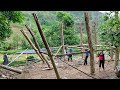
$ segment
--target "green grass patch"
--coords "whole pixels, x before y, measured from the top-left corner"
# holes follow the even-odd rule
[[[15,61],[11,63],[10,66],[22,66],[26,64],[26,61]]]
[[[37,54],[22,54],[22,55],[18,57],[15,61],[10,64],[10,66],[22,66],[26,64],[27,57],[34,56],[35,59],[40,59]],[[19,54],[12,54],[8,55],[9,62],[10,62],[16,58]],[[0,64],[2,64],[4,60],[3,59],[3,54],[0,54]],[[32,62],[31,61],[31,63],[32,63]]]

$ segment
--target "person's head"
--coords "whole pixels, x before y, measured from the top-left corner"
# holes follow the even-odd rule
[[[104,51],[100,51],[100,54],[104,53],[102,52]]]
[[[85,51],[88,51],[88,49],[85,49]]]
[[[66,45],[65,48],[66,49],[67,49]]]

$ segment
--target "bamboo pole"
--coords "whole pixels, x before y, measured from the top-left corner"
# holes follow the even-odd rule
[[[82,47],[83,42],[82,44],[82,23],[80,23],[80,44]]]
[[[25,50],[19,55],[9,63],[6,65],[9,65],[19,58],[27,49]]]
[[[95,69],[94,58],[94,52],[92,43],[91,34],[89,23],[89,15],[87,11],[85,13],[84,11],[85,18],[86,28],[88,39],[89,46],[90,50],[90,68],[91,74],[94,74],[95,73]]]
[[[64,38],[63,29],[63,25],[61,21],[60,25],[60,29],[61,39],[62,50],[62,54],[65,54],[64,50],[65,50],[64,42]],[[65,61],[65,57],[64,55],[64,59]]]
[[[45,62],[42,58],[38,51],[32,42],[27,35],[23,30],[20,30],[28,42],[38,55],[40,57],[43,62]]]
[[[60,47],[56,53],[54,57],[54,59],[62,47],[61,45]]]
[[[32,31],[26,24],[25,26],[30,33],[33,38],[35,45],[38,50],[40,55],[41,55],[42,59],[44,59],[44,60],[47,64],[49,68],[51,68],[50,65],[44,56],[41,52],[40,48],[36,39],[33,32]]]
[[[36,14],[34,12],[33,15],[35,21],[38,28],[38,30],[43,41],[48,53],[52,64],[56,75],[57,79],[60,79],[60,77],[57,69],[54,61],[52,55],[48,44],[43,32],[41,26],[40,27],[39,21]]]

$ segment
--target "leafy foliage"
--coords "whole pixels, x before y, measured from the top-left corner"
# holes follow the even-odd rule
[[[83,11],[58,11],[60,12],[55,11],[21,11],[23,12],[17,11],[3,11],[5,12],[0,12],[0,22],[1,27],[0,28],[0,40],[3,40],[2,36],[6,40],[4,43],[0,43],[0,49],[3,48],[4,50],[15,49],[24,49],[28,48],[31,49],[31,47],[26,40],[22,34],[21,35],[19,31],[22,27],[25,31],[24,27],[25,29],[24,25],[27,24],[31,27],[39,44],[41,48],[44,48],[44,45],[41,39],[40,35],[38,31],[33,17],[32,14],[34,12],[37,14],[39,20],[42,27],[42,29],[45,35],[49,45],[51,46],[49,47],[59,46],[61,45],[60,32],[60,22],[62,21],[64,25],[63,29],[64,31],[64,36],[65,44],[70,45],[76,45],[80,43],[79,23],[82,22],[83,22],[83,27],[82,25],[83,31],[83,43],[87,43],[87,38],[84,21],[84,16]],[[99,19],[101,15],[99,12],[95,11],[94,12],[90,12],[90,22],[93,22],[95,17],[97,17],[98,21],[99,22],[103,22]],[[5,42],[8,41],[6,38],[10,39],[10,42]],[[22,20],[23,22],[24,23],[20,23]],[[19,23],[18,25],[16,22],[20,22]],[[11,30],[11,25],[12,27],[13,30]],[[31,37],[30,37],[32,41],[33,41]],[[24,21],[23,19],[24,16]],[[14,30],[13,28],[14,26]],[[16,24],[13,24],[14,23]]]
[[[2,40],[8,37],[10,37],[11,33],[12,33],[10,25],[10,23],[17,23],[15,22],[21,23],[23,19],[22,12],[18,11],[1,11],[0,14],[0,40]]]
[[[105,17],[104,18],[105,22],[104,23],[100,28],[100,35],[103,41],[108,42],[108,44],[113,45],[117,47],[119,47],[120,43],[119,39],[120,41],[120,18],[118,16],[118,11],[113,11],[115,12],[106,13]]]
[[[63,22],[64,26],[66,27],[64,28],[69,27],[73,27],[74,23],[72,15],[69,13],[61,11],[58,11],[56,14],[57,17],[59,21]]]

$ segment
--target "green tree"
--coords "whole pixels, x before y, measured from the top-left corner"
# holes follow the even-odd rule
[[[105,20],[103,24],[99,29],[100,30],[99,34],[100,34],[102,40],[106,42],[108,42],[108,44],[110,44],[112,46],[119,47],[120,43],[119,39],[120,41],[120,29],[119,31],[120,25],[119,26],[120,20],[120,19],[117,15],[117,18],[115,14],[117,12],[109,12],[111,13],[106,13],[105,17],[104,15],[104,20]]]
[[[100,29],[101,34],[100,32],[100,34],[102,38],[102,40],[108,43],[109,45],[114,46],[115,46],[116,56],[115,66],[119,65],[118,64],[119,58],[119,53],[120,39],[120,23],[119,12],[117,11],[111,11],[108,13],[106,13],[105,17],[104,15],[104,20],[105,22]]]
[[[0,11],[0,40],[4,40],[5,38],[10,37],[10,36],[12,32],[10,24],[13,23],[21,23],[24,17],[23,16],[21,11]]]
[[[78,45],[80,41],[79,37],[79,33],[77,36],[77,32],[76,34],[73,28],[66,28],[68,29],[64,30],[64,40],[65,44],[72,45]]]
[[[63,23],[66,29],[68,27],[73,27],[74,23],[73,17],[70,13],[63,11],[58,11],[56,14],[57,17],[60,22],[64,22]]]

